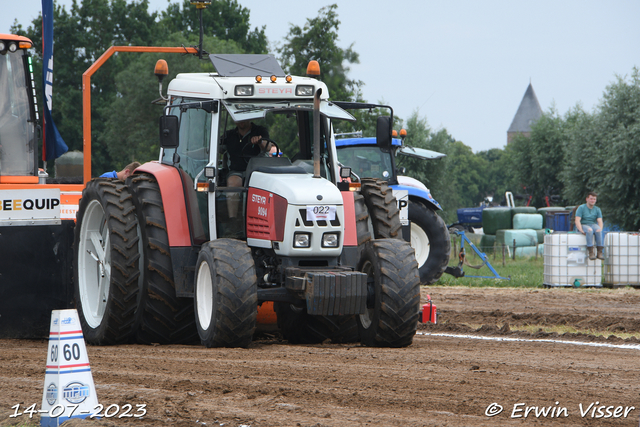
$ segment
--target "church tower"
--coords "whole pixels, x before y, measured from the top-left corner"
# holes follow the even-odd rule
[[[530,83],[524,95],[519,107],[507,132],[507,144],[509,144],[516,135],[521,134],[528,137],[531,133],[531,127],[542,115],[542,110],[532,86]]]

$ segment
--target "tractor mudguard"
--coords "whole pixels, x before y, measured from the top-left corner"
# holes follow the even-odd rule
[[[409,195],[410,199],[418,198],[426,206],[434,210],[442,210],[441,206],[431,195],[430,191],[425,191],[419,188],[403,185],[391,185],[389,186],[395,190],[407,190]]]
[[[181,177],[177,168],[172,167],[155,162],[151,162],[143,165],[136,169],[136,173],[141,172],[145,172],[154,176],[157,181],[160,188],[165,216],[169,243],[169,247],[191,247],[192,243],[191,239],[186,201]]]

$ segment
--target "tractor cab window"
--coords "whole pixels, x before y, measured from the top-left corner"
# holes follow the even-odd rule
[[[25,71],[24,53],[21,49],[14,52],[8,52],[0,56],[0,174],[4,175],[25,176],[35,174],[35,124],[31,119],[27,78]]]
[[[179,144],[177,151],[179,158],[178,167],[184,171],[194,180],[200,175],[209,160],[211,129],[212,119],[211,114],[202,109],[192,108],[181,111],[178,107],[170,110],[170,114],[178,116],[180,121]],[[173,164],[173,159],[176,149],[165,149],[163,153],[162,162]],[[191,102],[197,100],[193,100],[178,98],[174,98],[171,104],[177,104]]]
[[[384,180],[389,180],[393,171],[392,166],[390,153],[384,153],[376,146],[346,146],[338,150],[338,159],[343,165],[351,167],[353,172],[362,178],[376,178]]]
[[[180,124],[179,133],[179,144],[177,148],[163,150],[161,162],[174,165],[174,154],[178,155],[178,161],[175,165],[180,171],[186,196],[192,240],[196,244],[200,244],[207,240],[209,235],[208,207],[204,173],[205,166],[209,163],[210,143],[212,119],[212,114],[202,109],[196,108],[181,109],[176,107],[171,109],[169,114],[178,116]],[[200,100],[173,98],[172,105],[181,104]]]

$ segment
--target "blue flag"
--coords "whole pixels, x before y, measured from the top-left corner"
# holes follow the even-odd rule
[[[43,145],[43,159],[45,161],[57,158],[69,150],[53,121],[51,113],[52,109],[53,77],[53,0],[42,0],[43,34],[43,83],[45,104],[44,107],[44,119],[45,127]]]

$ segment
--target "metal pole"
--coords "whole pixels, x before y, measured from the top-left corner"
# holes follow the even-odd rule
[[[314,150],[313,156],[314,164],[314,178],[321,178],[320,169],[320,134],[320,97],[322,90],[320,87],[316,92],[314,96],[313,120],[314,132],[313,148]]]
[[[515,262],[516,250],[516,239],[514,239],[513,242],[513,253],[512,258]]]

